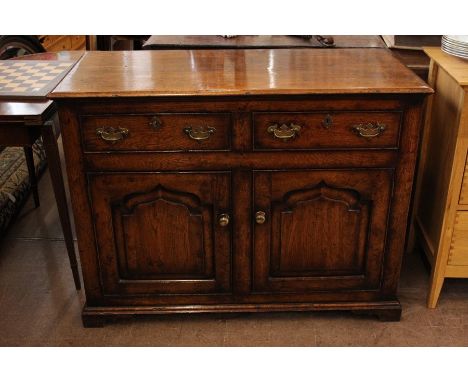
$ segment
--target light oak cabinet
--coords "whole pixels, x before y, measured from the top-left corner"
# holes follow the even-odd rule
[[[426,48],[425,51],[431,59],[429,82],[436,92],[428,101],[421,151],[421,157],[419,165],[414,216],[414,224],[416,235],[432,267],[428,305],[431,309],[435,307],[446,277],[468,277],[468,197],[468,189],[466,185],[468,181],[467,161],[468,145],[468,64],[465,60],[446,54],[438,48]]]
[[[422,102],[430,89],[385,50],[344,50],[219,51],[169,52],[87,53],[77,69],[51,94],[58,104],[64,135],[64,142],[87,301],[82,313],[85,326],[100,325],[106,317],[145,314],[339,309],[370,312],[388,320],[399,320],[402,308],[396,296],[417,150]],[[385,72],[365,75],[378,64]],[[333,70],[325,79],[313,73]],[[276,68],[275,74],[265,71],[268,63]],[[344,83],[333,82],[342,76]],[[355,79],[350,73],[360,73]]]

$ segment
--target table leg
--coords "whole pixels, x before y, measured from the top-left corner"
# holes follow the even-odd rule
[[[40,203],[39,199],[38,188],[36,173],[34,162],[34,160],[33,151],[31,146],[24,146],[24,151],[26,159],[26,162],[28,170],[29,178],[34,199],[35,207],[39,207]]]
[[[74,282],[77,290],[81,290],[81,285],[77,261],[74,245],[66,196],[63,179],[59,152],[56,137],[55,137],[53,124],[47,123],[42,126],[42,135],[45,149],[48,160],[48,164],[55,196],[58,208],[59,215],[63,231]]]

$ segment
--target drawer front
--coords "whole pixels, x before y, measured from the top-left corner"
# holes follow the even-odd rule
[[[253,114],[254,132],[254,147],[259,150],[282,149],[295,149],[302,150],[352,148],[397,148],[402,112],[350,112],[316,112],[306,113],[302,112],[270,113],[257,112]]]
[[[452,238],[452,240],[449,253],[448,264],[453,265],[459,265],[468,266],[468,212],[460,212],[462,211],[456,213]]]
[[[468,162],[466,159],[465,164],[464,173],[463,178],[460,195],[459,202],[459,204],[464,205],[468,204]]]
[[[81,116],[80,121],[82,132],[83,147],[85,152],[134,151],[217,151],[230,150],[231,134],[231,114],[195,113],[188,114],[178,113],[159,113],[143,115],[138,114]]]

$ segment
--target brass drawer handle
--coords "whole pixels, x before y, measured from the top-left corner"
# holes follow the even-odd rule
[[[229,214],[225,213],[221,214],[220,214],[218,218],[218,222],[219,226],[224,227],[228,225],[229,225],[230,219],[230,218]]]
[[[194,128],[189,126],[189,127],[184,128],[183,130],[190,138],[199,142],[206,140],[213,134],[215,133],[216,129],[213,127],[205,127],[207,128],[202,127]]]
[[[279,139],[286,140],[290,139],[295,138],[297,133],[301,130],[301,126],[291,123],[288,125],[284,123],[280,125],[276,124],[272,125],[267,128],[267,132],[274,135],[274,137]]]
[[[257,211],[255,215],[255,220],[257,224],[261,225],[265,223],[266,219],[266,213],[263,211]]]
[[[386,125],[385,124],[377,123],[368,123],[364,124],[359,124],[352,126],[352,130],[360,136],[366,138],[371,138],[379,136],[386,129]]]
[[[128,136],[129,130],[125,128],[117,127],[118,128],[110,127],[101,127],[96,130],[97,135],[102,139],[107,142],[114,144],[119,141],[122,140]]]

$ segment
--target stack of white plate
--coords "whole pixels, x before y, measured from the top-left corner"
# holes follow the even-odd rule
[[[443,51],[449,54],[459,57],[463,58],[468,59],[468,35],[442,35],[441,47]]]

